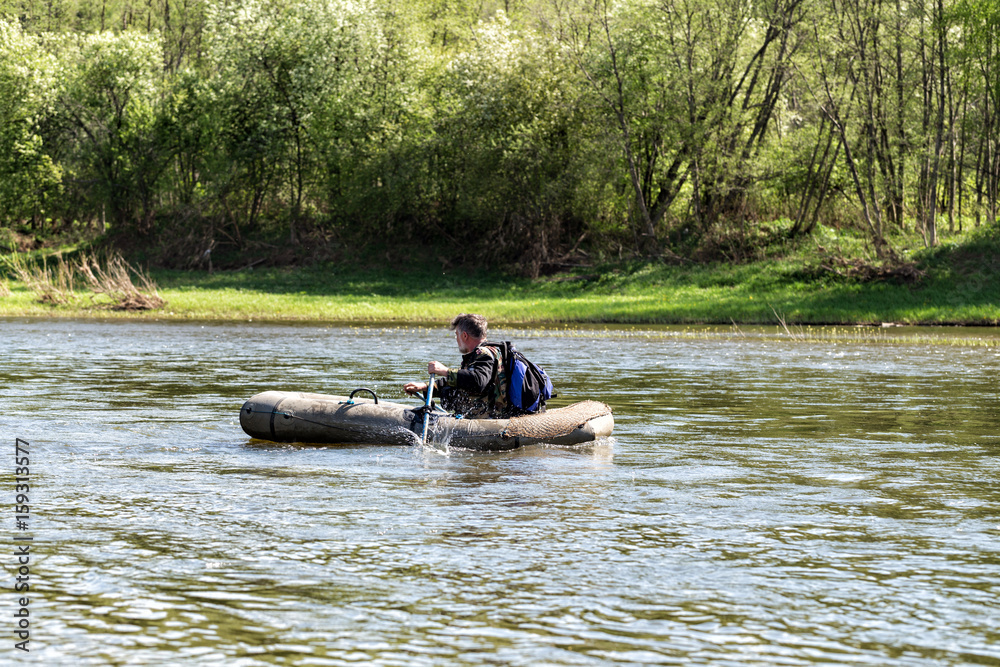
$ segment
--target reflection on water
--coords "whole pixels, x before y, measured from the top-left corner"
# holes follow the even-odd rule
[[[0,320],[3,433],[32,442],[34,572],[31,657],[47,664],[244,664],[519,665],[684,664],[1000,664],[995,598],[1000,589],[1000,401],[996,389],[1000,352],[996,347],[873,342],[813,341],[730,335],[685,336],[669,331],[499,332],[552,371],[563,403],[586,397],[604,398],[617,411],[615,438],[576,448],[534,447],[501,454],[398,447],[299,447],[250,442],[237,425],[242,400],[266,389],[342,393],[362,384],[396,400],[405,381],[421,376],[427,359],[457,360],[452,336],[442,330]]]

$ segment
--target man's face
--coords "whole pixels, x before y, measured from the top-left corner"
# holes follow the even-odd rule
[[[455,332],[458,349],[461,354],[467,354],[472,351],[470,344],[470,335],[466,332],[456,330]]]

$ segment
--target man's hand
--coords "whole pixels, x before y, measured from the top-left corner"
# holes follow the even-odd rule
[[[419,382],[411,382],[404,385],[404,390],[407,394],[414,395],[424,391],[427,387],[427,383]]]
[[[433,361],[428,364],[428,373],[432,375],[447,376],[449,368],[443,364],[437,361]]]

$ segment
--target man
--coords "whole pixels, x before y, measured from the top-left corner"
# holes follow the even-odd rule
[[[437,361],[428,363],[428,373],[444,378],[435,382],[435,395],[439,396],[443,407],[469,418],[500,418],[509,416],[506,375],[500,348],[486,342],[488,322],[483,316],[474,314],[459,314],[452,322],[450,327],[455,333],[458,349],[462,356],[460,369],[452,369]],[[410,382],[403,388],[409,395],[425,391],[428,383]]]

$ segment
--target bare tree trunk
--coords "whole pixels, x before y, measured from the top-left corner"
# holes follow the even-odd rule
[[[901,0],[895,0],[896,12],[895,50],[896,100],[897,106],[896,113],[897,135],[896,179],[897,185],[895,207],[896,222],[902,227],[905,219],[905,168],[908,145],[905,121],[905,102],[906,94],[904,82],[903,52],[902,37],[904,28],[902,24],[903,10],[901,6]]]
[[[974,187],[976,194],[975,217],[975,226],[978,228],[981,224],[981,215],[983,204],[983,197],[986,167],[986,159],[988,151],[987,144],[989,142],[985,132],[980,135],[979,144],[976,151],[975,182]]]
[[[844,159],[852,178],[856,197],[862,208],[863,220],[879,260],[888,260],[894,258],[895,254],[885,239],[882,219],[878,209],[869,199],[851,144],[851,139],[847,133],[845,119],[840,109],[845,107],[849,110],[853,106],[855,96],[858,92],[860,80],[856,73],[850,73],[846,78],[851,85],[849,92],[845,89],[842,94],[848,101],[844,103],[835,99],[825,62],[822,56],[818,60],[820,81],[823,87],[822,98],[818,100],[820,109],[837,133],[844,152]],[[841,23],[841,30],[855,31],[850,36],[841,34],[842,39],[851,41],[859,46],[863,41],[863,35],[859,33],[863,28],[862,22],[854,23],[849,17],[846,23]],[[818,38],[819,28],[816,24],[814,30]],[[863,62],[864,57],[862,53],[859,57]],[[835,11],[840,8],[834,6]]]
[[[943,7],[943,0],[937,0],[937,10],[934,16],[934,21],[937,25],[937,36],[936,45],[938,58],[937,77],[938,88],[937,93],[937,112],[935,124],[935,131],[934,150],[931,159],[931,167],[928,182],[928,214],[925,224],[927,247],[937,246],[937,237],[936,214],[938,197],[937,195],[940,170],[941,155],[943,150],[947,71],[945,66],[946,30]]]
[[[841,141],[845,154],[845,158],[855,186],[856,193],[862,206],[865,221],[873,240],[877,256],[881,259],[884,257],[884,248],[885,244],[882,229],[881,220],[874,216],[863,186],[861,182],[857,166],[850,149],[850,143],[847,138],[844,126],[835,121],[835,125],[841,137]]]
[[[831,162],[829,155],[833,142],[834,133],[832,127],[826,132],[824,142],[824,131],[827,125],[827,117],[821,117],[817,141],[812,153],[807,171],[806,185],[802,192],[791,233],[792,236],[811,232],[815,224],[815,217],[812,218],[813,222],[807,225],[806,221],[814,198],[816,199],[816,210],[821,206],[828,181],[830,171],[828,166]],[[834,162],[840,146],[833,157]],[[822,156],[817,155],[822,147]]]
[[[963,120],[967,117],[969,96],[968,91],[968,78],[966,78],[961,95],[961,100],[962,110],[960,116],[962,120],[961,127],[961,132],[959,136],[959,152],[956,164],[957,200],[959,227],[960,232],[962,229],[962,218],[964,213],[965,193],[966,190],[964,181],[965,177],[964,170],[964,166],[968,141],[966,129],[967,125]]]
[[[857,165],[850,148],[850,144],[844,124],[835,116],[835,111],[824,109],[824,112],[838,132],[845,155],[845,160],[850,171],[855,188],[855,192],[862,207],[865,222],[871,236],[877,257],[884,260],[891,255],[891,250],[888,249],[883,236],[881,221],[874,216],[859,175]]]
[[[948,82],[948,112],[949,116],[948,123],[948,210],[949,232],[954,233],[955,229],[955,210],[957,186],[956,181],[957,168],[956,161],[956,145],[955,128],[956,120],[954,90],[949,71]]]
[[[985,150],[983,158],[984,166],[984,176],[987,205],[987,221],[989,225],[993,225],[997,222],[998,206],[998,184],[1000,184],[1000,153],[995,141],[995,136],[1000,118],[998,111],[997,99],[993,99],[991,105],[988,95],[987,102],[985,136],[984,144]]]
[[[920,169],[917,190],[917,201],[918,211],[917,230],[923,234],[926,244],[926,233],[928,213],[930,206],[929,198],[930,160],[931,150],[927,143],[930,132],[930,112],[932,101],[932,86],[929,70],[931,66],[932,56],[928,57],[924,25],[925,21],[924,5],[920,1],[918,16],[919,26],[918,45],[920,61],[922,102],[921,107],[921,135],[923,143],[923,152],[920,162]]]
[[[613,104],[622,136],[622,141],[627,162],[630,180],[635,193],[635,203],[641,215],[641,219],[645,227],[645,234],[651,242],[655,242],[655,230],[643,191],[642,182],[632,147],[632,138],[628,119],[626,115],[624,87],[621,73],[618,65],[617,52],[611,37],[609,22],[605,20],[603,26],[605,30],[613,72],[615,77],[617,98]]]
[[[633,204],[640,217],[640,223],[644,229],[642,234],[647,240],[646,244],[651,250],[657,246],[654,222],[644,192],[641,172],[633,147],[633,138],[626,106],[625,84],[617,47],[611,32],[611,21],[607,0],[602,1],[599,22],[605,39],[615,83],[613,96],[607,93],[586,66],[582,58],[577,57],[577,65],[593,88],[599,95],[605,104],[613,111],[620,134],[623,152],[625,156],[629,180],[634,195]],[[637,240],[639,236],[633,226],[633,232]],[[590,26],[587,30],[589,42]],[[637,243],[637,252],[641,250]]]

